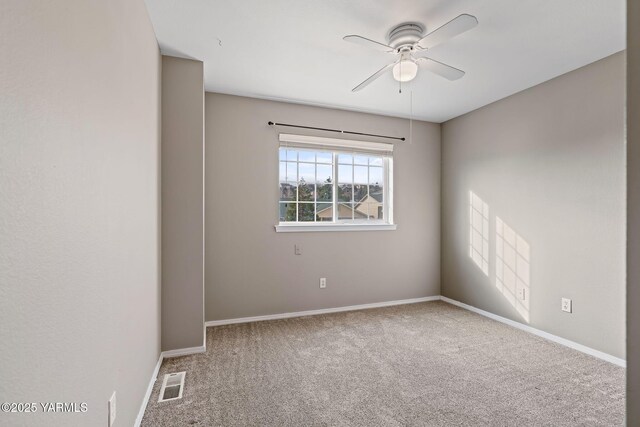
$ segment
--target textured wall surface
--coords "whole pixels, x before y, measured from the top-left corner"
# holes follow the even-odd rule
[[[118,393],[116,426],[133,426],[160,352],[159,211],[160,55],[143,0],[66,1],[2,0],[0,10],[0,184],[0,402],[87,402],[87,413],[60,413],[12,414],[0,413],[0,426],[107,426],[107,401],[114,390]]]
[[[278,132],[293,133],[288,129],[283,131],[267,126],[269,120],[280,122],[409,137],[409,120],[254,99],[206,93],[206,271],[205,304],[207,320],[223,319],[343,306],[437,295],[440,291],[440,125],[413,121],[413,141],[397,143],[394,155],[394,213],[397,231],[275,233],[274,226],[278,221]],[[319,289],[319,277],[327,277],[327,289]],[[294,244],[302,246],[302,255],[294,255]]]
[[[204,108],[203,65],[200,61],[163,56],[162,61],[162,350],[171,350],[202,346],[204,337],[204,275],[203,258],[204,244],[203,215],[204,133],[203,120]]]
[[[633,426],[640,425],[640,309],[640,259],[640,28],[637,24],[640,20],[640,2],[633,0],[627,0],[627,29],[628,33],[627,58],[627,161],[628,185],[627,189],[628,203],[627,290],[627,353],[628,367],[627,390],[627,426]]]
[[[609,57],[450,121],[443,124],[442,294],[496,314],[526,323],[534,327],[624,359],[625,354],[625,161],[624,113],[625,87],[625,54],[618,53]],[[529,308],[519,311],[508,293],[495,284],[499,266],[497,243],[496,216],[521,237],[517,247],[528,248],[528,255],[517,260],[529,279]],[[480,197],[488,206],[488,275],[484,274],[469,257],[469,191]],[[573,314],[567,314],[560,310],[562,296],[573,299]]]

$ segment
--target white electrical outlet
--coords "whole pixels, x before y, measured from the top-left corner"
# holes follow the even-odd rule
[[[320,288],[322,289],[326,288],[327,285],[326,278],[320,278]]]
[[[294,244],[294,251],[295,255],[301,255],[302,253],[302,249],[300,245],[296,244],[295,246]]]
[[[572,300],[567,298],[562,298],[561,303],[561,308],[563,312],[573,313],[572,312]]]
[[[116,391],[114,391],[111,397],[108,402],[108,417],[109,415],[108,425],[111,427],[113,424],[115,420],[116,416]]]
[[[519,294],[520,300],[525,301],[526,301],[527,297],[526,293],[526,289],[523,287],[521,287],[519,291]]]

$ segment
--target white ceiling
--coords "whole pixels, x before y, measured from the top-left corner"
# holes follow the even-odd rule
[[[442,122],[600,59],[625,48],[625,0],[274,0],[146,0],[162,53],[203,60],[205,72],[205,87],[207,91],[325,106],[403,117]],[[432,49],[430,57],[467,71],[461,80],[451,82],[424,70],[398,94],[398,85],[389,72],[360,92],[352,94],[351,89],[394,58],[390,55],[343,41],[343,35],[356,34],[384,42],[390,28],[405,21],[418,21],[425,24],[429,32],[462,13],[474,14],[480,22],[477,27]]]

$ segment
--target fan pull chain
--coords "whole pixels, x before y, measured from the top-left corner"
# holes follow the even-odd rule
[[[410,120],[409,139],[409,144],[412,144],[412,126],[413,108],[413,102],[412,98],[413,94],[413,91],[410,91]]]

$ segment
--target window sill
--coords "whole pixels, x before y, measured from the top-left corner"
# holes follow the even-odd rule
[[[279,224],[275,226],[275,232],[324,232],[347,231],[391,231],[396,230],[397,226],[396,224]]]

